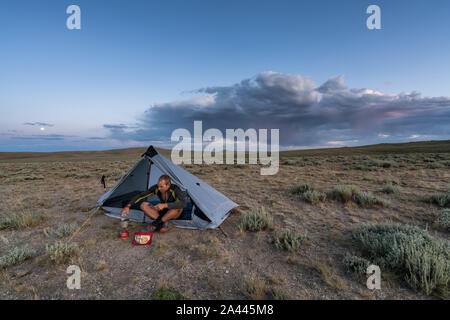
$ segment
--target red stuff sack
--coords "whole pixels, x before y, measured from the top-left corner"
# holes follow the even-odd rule
[[[153,232],[146,232],[142,231],[140,232],[136,232],[134,233],[133,242],[134,245],[146,245],[151,244],[153,235]]]

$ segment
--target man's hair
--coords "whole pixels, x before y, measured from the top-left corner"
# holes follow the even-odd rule
[[[161,175],[158,180],[158,182],[162,180],[166,183],[164,184],[168,184],[171,183],[171,180],[169,176],[165,174],[163,175]]]

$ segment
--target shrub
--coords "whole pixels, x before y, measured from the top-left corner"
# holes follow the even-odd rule
[[[45,217],[41,215],[35,215],[28,211],[21,211],[23,212],[11,214],[13,215],[0,218],[0,230],[9,229],[17,230],[38,225],[45,220]]]
[[[391,223],[386,224],[375,224],[361,225],[356,228],[353,233],[353,237],[359,244],[365,256],[369,257],[375,264],[392,270],[397,273],[402,274],[405,280],[413,289],[429,294],[435,291],[439,292],[444,296],[448,296],[448,285],[450,278],[450,246],[448,242],[444,240],[434,238],[426,231],[413,226]]]
[[[450,209],[442,209],[440,213],[438,218],[436,222],[440,228],[441,228],[447,231],[448,232],[450,232]]]
[[[165,284],[163,284],[158,287],[156,291],[152,294],[151,299],[152,300],[184,300],[185,298],[180,292],[174,289],[170,288]]]
[[[251,211],[242,215],[240,227],[248,231],[254,231],[252,232],[264,230],[272,226],[273,222],[273,217],[265,211],[264,206],[259,210]]]
[[[430,196],[429,198],[429,202],[436,204],[442,207],[450,207],[450,191],[449,191],[445,193],[436,193]]]
[[[353,201],[361,206],[366,208],[370,208],[380,206],[389,206],[389,202],[375,195],[370,192],[364,191],[360,191],[358,187],[351,185],[341,185],[337,186],[327,193],[327,197],[336,200],[340,201],[345,203],[349,201]]]
[[[403,192],[403,188],[397,185],[393,185],[390,181],[388,184],[386,184],[382,190],[382,192],[389,194],[399,194]]]
[[[426,168],[431,169],[436,169],[445,168],[446,166],[445,164],[438,162],[433,162],[428,164],[424,167]]]
[[[380,206],[382,207],[386,207],[390,205],[389,201],[383,199],[369,192],[363,191],[359,191],[354,197],[354,201],[360,205],[361,206],[367,208],[371,208]]]
[[[345,202],[351,201],[353,197],[359,193],[359,188],[355,186],[351,185],[339,185],[335,187],[332,190],[327,193],[327,197],[336,200],[346,203]]]
[[[72,235],[78,227],[76,224],[64,224],[57,228],[45,228],[43,231],[45,235],[46,236],[50,238],[63,238]]]
[[[299,195],[300,199],[312,204],[314,204],[313,205],[325,200],[326,196],[324,192],[316,191],[314,186],[311,185],[307,182],[305,182],[301,184],[296,184],[291,187],[290,189],[290,193],[293,194]]]
[[[278,249],[283,249],[287,250],[291,252],[297,250],[300,246],[302,242],[306,237],[306,235],[298,233],[289,229],[285,229],[280,232],[276,231],[274,243],[275,245]]]
[[[324,201],[326,197],[326,195],[325,193],[313,190],[309,190],[302,194],[301,198],[307,202],[313,204],[313,205],[318,203]]]
[[[241,292],[248,298],[254,300],[261,300],[265,298],[267,289],[265,281],[261,279],[260,280],[254,272],[247,277],[244,278],[242,284],[241,288]]]
[[[370,261],[362,257],[357,256],[355,255],[351,255],[347,253],[344,258],[343,262],[348,271],[357,273],[359,275],[365,275],[368,267],[369,267],[370,263]]]
[[[33,257],[36,253],[36,251],[32,248],[27,245],[26,245],[22,247],[16,247],[12,250],[6,255],[0,258],[0,269],[3,269],[8,267],[11,266],[19,264],[28,259]]]
[[[79,255],[80,249],[76,243],[57,242],[51,246],[46,245],[46,251],[49,256],[51,261],[57,264],[63,264],[68,262],[71,258]]]
[[[308,191],[314,191],[315,188],[307,182],[305,182],[301,184],[296,184],[291,187],[290,189],[290,193],[293,194],[298,194],[300,195]]]

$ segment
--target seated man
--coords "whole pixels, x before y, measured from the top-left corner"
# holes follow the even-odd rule
[[[140,206],[140,208],[146,215],[154,220],[149,228],[151,232],[155,231],[166,232],[173,228],[173,225],[170,225],[168,221],[170,220],[179,218],[186,204],[186,197],[184,193],[177,185],[171,183],[170,177],[167,175],[163,175],[158,178],[158,183],[154,185],[148,190],[141,193],[132,198],[129,204],[128,204],[122,209],[121,214],[125,213],[129,216],[129,210],[132,205],[144,199],[144,201]],[[152,206],[146,199],[148,197],[155,194],[161,199],[159,204]]]

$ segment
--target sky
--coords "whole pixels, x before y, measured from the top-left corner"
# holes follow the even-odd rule
[[[128,1],[2,0],[0,4],[0,151],[44,151],[99,150],[153,145],[164,147],[174,146],[170,134],[179,127],[193,132],[194,120],[202,120],[203,129],[216,128],[225,133],[226,129],[280,129],[280,149],[297,149],[364,145],[378,143],[450,139],[450,2],[446,0],[420,1],[351,1],[287,1],[243,0]],[[374,3],[381,9],[381,29],[368,30],[366,8]],[[81,29],[67,29],[66,20],[71,16],[65,10],[71,5],[78,5],[81,11]]]

